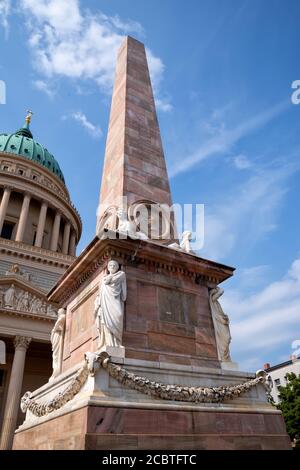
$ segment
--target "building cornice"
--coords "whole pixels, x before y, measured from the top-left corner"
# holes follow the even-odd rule
[[[56,184],[60,186],[61,190],[65,192],[65,193],[68,197],[70,200],[69,193],[69,192],[64,182],[51,171],[47,169],[44,165],[38,162],[24,158],[23,156],[20,156],[13,153],[7,152],[3,152],[1,151],[0,155],[0,159],[3,155],[6,158],[10,158],[14,161],[15,161],[19,162],[22,166],[26,166],[28,165],[31,167],[36,169],[36,170],[46,174],[49,178],[54,180]]]
[[[26,244],[22,242],[18,242],[2,238],[0,238],[0,253],[12,255],[16,258],[20,259],[31,260],[39,263],[44,266],[47,265],[59,267],[65,269],[69,267],[73,263],[76,258],[72,256],[37,247]]]
[[[95,237],[89,245],[66,271],[57,283],[50,291],[48,295],[48,300],[59,303],[61,306],[70,299],[75,292],[106,264],[108,260],[114,257],[129,264],[136,265],[145,264],[149,265],[159,273],[175,273],[178,275],[191,278],[196,284],[207,283],[211,283],[211,285],[217,285],[233,275],[234,268],[189,254],[175,250],[154,242],[141,240],[102,239]]]
[[[13,316],[22,318],[26,318],[53,323],[58,319],[54,317],[52,317],[46,314],[36,313],[26,312],[15,310],[10,309],[6,309],[2,307],[0,307],[0,314],[6,315],[9,316]],[[1,331],[3,334],[2,328],[1,326]]]

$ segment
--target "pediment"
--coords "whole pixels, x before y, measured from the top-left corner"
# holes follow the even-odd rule
[[[29,281],[13,274],[14,273],[10,273],[0,277],[0,309],[10,311],[15,311],[25,313],[43,315],[54,318],[57,318],[57,307],[47,301],[46,294]]]
[[[29,281],[13,275],[9,274],[10,275],[0,276],[0,287],[9,285],[13,284],[17,287],[40,297],[41,298],[46,300],[46,293],[31,282]]]

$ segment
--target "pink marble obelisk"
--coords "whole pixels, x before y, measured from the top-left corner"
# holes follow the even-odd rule
[[[164,154],[161,139],[144,44],[130,37],[126,37],[120,48],[117,59],[116,71],[107,140],[98,214],[98,222],[109,207],[121,207],[123,196],[127,197],[128,206],[139,202],[172,205],[172,201]]]

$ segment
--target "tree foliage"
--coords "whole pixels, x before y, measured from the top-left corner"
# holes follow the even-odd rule
[[[297,441],[298,446],[300,442],[300,375],[297,376],[293,373],[289,373],[285,376],[287,377],[287,382],[286,386],[282,386],[278,387],[279,393],[279,398],[280,402],[276,407],[281,410],[285,421],[288,433],[291,439]]]

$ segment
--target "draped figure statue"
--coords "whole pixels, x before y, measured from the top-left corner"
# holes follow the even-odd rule
[[[53,372],[50,380],[53,380],[56,376],[60,374],[61,370],[62,359],[64,338],[66,317],[66,313],[65,309],[58,309],[58,317],[56,322],[51,332],[52,354],[52,362]]]
[[[210,290],[210,294],[209,299],[213,322],[215,331],[218,354],[219,360],[225,362],[231,361],[229,346],[231,339],[229,324],[229,320],[228,316],[224,313],[222,308],[218,300],[223,294],[224,290],[218,287],[217,287]]]
[[[16,308],[17,299],[16,290],[14,284],[13,284],[8,288],[10,289],[6,290],[4,297],[4,303],[6,308],[8,308],[12,309]]]
[[[100,349],[106,346],[118,347],[122,345],[123,322],[124,312],[124,304],[127,295],[126,276],[124,272],[119,270],[119,266],[118,262],[114,260],[110,260],[107,267],[109,274],[105,275],[100,285],[99,293],[95,302],[95,310],[97,327],[99,334],[98,348]]]

